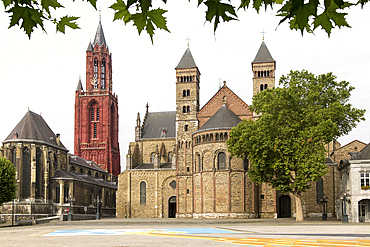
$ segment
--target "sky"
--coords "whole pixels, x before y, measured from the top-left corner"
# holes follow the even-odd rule
[[[314,34],[303,34],[289,29],[288,23],[278,24],[280,19],[273,10],[262,11],[258,15],[254,9],[238,12],[239,20],[220,24],[215,34],[211,23],[205,22],[205,8],[196,8],[196,1],[189,2],[185,0],[168,1],[166,15],[170,32],[156,31],[153,45],[148,35],[144,33],[139,36],[137,30],[131,24],[125,25],[120,21],[113,21],[114,12],[109,7],[114,0],[97,1],[101,9],[101,20],[106,41],[112,54],[113,72],[113,92],[118,95],[119,109],[119,136],[121,155],[121,168],[125,170],[125,160],[129,142],[134,141],[134,130],[138,111],[143,119],[148,102],[150,112],[175,111],[175,68],[188,46],[201,73],[200,96],[201,108],[217,92],[220,82],[226,81],[227,86],[249,105],[252,103],[252,76],[251,63],[254,59],[263,39],[276,63],[276,86],[280,76],[288,74],[290,70],[306,70],[317,75],[331,72],[336,75],[338,81],[348,81],[355,88],[349,101],[354,107],[367,110],[365,118],[350,134],[337,139],[343,145],[355,140],[370,143],[370,108],[369,99],[370,87],[368,70],[370,69],[370,37],[368,25],[370,21],[370,3],[362,9],[358,6],[350,9],[347,19],[352,28],[334,29],[330,37],[322,30],[317,29]],[[0,42],[1,102],[0,141],[4,140],[27,112],[28,109],[42,115],[54,133],[59,133],[63,144],[73,153],[74,146],[74,110],[75,92],[80,75],[85,89],[86,57],[86,50],[90,41],[94,39],[99,20],[99,12],[85,2],[63,2],[65,8],[57,14],[80,16],[78,23],[81,29],[77,30],[66,29],[66,34],[56,33],[54,25],[46,24],[46,33],[41,30],[35,30],[30,40],[19,27],[8,28],[10,20],[0,4]],[[162,1],[153,1],[157,4]]]

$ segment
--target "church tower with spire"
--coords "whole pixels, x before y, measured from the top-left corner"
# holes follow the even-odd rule
[[[264,90],[268,88],[273,89],[275,86],[275,79],[276,61],[272,57],[264,41],[263,41],[252,64],[253,78],[253,96]]]
[[[177,214],[187,214],[192,212],[193,208],[193,203],[192,198],[193,188],[191,179],[189,176],[193,173],[192,150],[192,134],[198,130],[198,122],[197,115],[199,108],[200,71],[196,65],[189,48],[188,47],[176,68],[176,130],[177,152],[177,164],[178,186],[178,207]]]
[[[75,94],[75,125],[74,148],[74,153],[79,156],[88,160],[92,160],[111,174],[117,176],[120,172],[120,157],[118,137],[118,98],[112,91],[112,62],[111,55],[104,36],[101,20],[100,19],[93,43],[89,42],[86,53],[86,83],[84,91],[80,78]]]

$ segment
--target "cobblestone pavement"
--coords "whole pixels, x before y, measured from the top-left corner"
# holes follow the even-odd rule
[[[54,222],[37,225],[6,227],[0,227],[0,246],[121,246],[208,246],[323,246],[327,247],[342,246],[370,246],[370,224],[345,224],[335,220],[321,221],[317,219],[309,219],[303,222],[296,222],[292,219],[214,220],[178,219],[103,219],[98,221],[94,220],[90,221]]]

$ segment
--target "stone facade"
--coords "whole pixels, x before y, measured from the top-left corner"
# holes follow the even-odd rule
[[[89,217],[94,218],[97,211],[96,201],[98,197],[101,200],[100,211],[103,216],[114,216],[117,186],[116,182],[112,182],[113,176],[109,174],[93,162],[84,159],[80,157],[69,154],[67,149],[61,143],[59,134],[55,135],[49,128],[41,116],[29,111],[3,143],[0,154],[11,161],[14,165],[16,169],[17,192],[15,202],[4,203],[0,208],[0,212],[5,217],[7,221],[11,221],[12,214],[20,221],[32,218],[41,218],[54,215],[64,215],[68,214],[70,206],[69,199],[72,198],[71,211],[75,219]],[[32,133],[39,133],[33,137]]]
[[[135,130],[135,142],[130,143],[127,158],[127,166],[125,171],[119,175],[119,188],[117,194],[117,217],[167,217],[190,218],[267,218],[295,216],[295,202],[292,196],[273,189],[267,184],[256,184],[251,182],[248,176],[249,160],[231,157],[227,150],[226,142],[229,137],[230,129],[244,119],[257,119],[257,115],[250,111],[249,106],[224,84],[218,92],[199,110],[200,72],[188,48],[176,68],[176,112],[148,112],[148,105],[142,126],[139,113]],[[324,205],[329,218],[337,214],[337,205],[339,181],[337,166],[338,160],[346,158],[350,150],[360,149],[365,144],[356,141],[343,147],[335,141],[327,145],[327,156],[326,163],[328,171],[318,182],[313,182],[311,188],[301,195],[305,217],[322,217]],[[264,42],[263,42],[252,65],[253,75],[253,91],[254,95],[266,89],[275,87],[275,74],[276,62],[272,58]]]
[[[362,222],[370,222],[370,147],[370,143],[358,151],[358,145],[363,143],[353,143],[357,146],[356,151],[350,153],[350,158],[341,161],[338,170],[339,170],[340,184],[339,196],[337,201],[338,205],[338,219],[347,218],[349,222],[357,223]]]

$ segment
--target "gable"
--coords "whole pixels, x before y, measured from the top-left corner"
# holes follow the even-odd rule
[[[226,100],[226,106],[233,112],[241,119],[249,119],[253,117],[253,113],[249,110],[249,106],[241,99],[231,90],[225,85],[203,106],[197,114],[197,118],[199,122],[199,128],[213,116],[223,105],[224,99]]]

